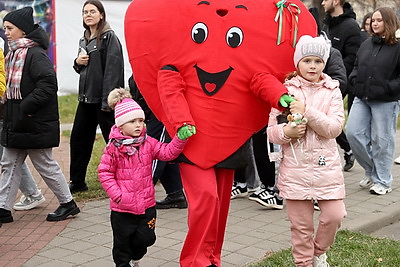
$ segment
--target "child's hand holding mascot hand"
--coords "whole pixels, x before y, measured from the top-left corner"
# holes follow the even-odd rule
[[[179,139],[184,140],[185,140],[191,136],[195,134],[196,134],[196,127],[193,125],[184,124],[182,127],[180,127],[177,133]]]

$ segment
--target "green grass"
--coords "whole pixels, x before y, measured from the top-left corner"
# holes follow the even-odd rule
[[[78,98],[77,94],[70,94],[72,95],[60,96],[58,97],[59,105],[60,122],[63,123],[72,123],[74,119],[75,114],[77,105],[78,105]]]
[[[95,140],[93,149],[91,159],[88,166],[86,177],[86,182],[89,188],[89,191],[83,192],[79,192],[74,194],[74,200],[82,202],[89,201],[97,199],[101,199],[108,198],[100,183],[98,179],[97,170],[105,145],[105,142],[101,134],[97,134]],[[59,107],[60,119],[61,123],[71,123],[73,122],[77,104],[78,104],[77,95],[69,95],[65,96],[59,96]],[[62,135],[70,139],[70,130],[66,131],[62,131]]]
[[[335,243],[328,252],[328,261],[331,267],[391,267],[400,266],[400,242],[388,239],[376,238],[366,235],[345,230],[342,230],[338,232]],[[247,267],[288,267],[295,266],[291,253],[291,249],[287,249],[272,253],[271,253],[259,262],[250,265]]]

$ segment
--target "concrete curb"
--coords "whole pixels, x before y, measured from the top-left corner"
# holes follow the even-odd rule
[[[382,208],[382,209],[374,211],[372,214],[368,214],[357,218],[357,220],[345,221],[343,225],[343,229],[346,229],[351,231],[360,232],[365,234],[369,234],[381,228],[389,225],[396,222],[400,219],[400,209],[399,204],[394,202],[392,204]]]

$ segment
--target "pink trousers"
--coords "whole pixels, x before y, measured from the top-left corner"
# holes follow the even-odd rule
[[[312,267],[313,257],[325,253],[334,242],[337,230],[340,228],[343,218],[347,215],[343,200],[323,200],[317,201],[321,210],[318,218],[319,224],[316,232],[314,236],[314,223],[313,219],[314,211],[313,203],[309,200],[286,200],[287,211],[289,219],[291,223],[292,247],[292,253],[297,267]]]
[[[195,165],[181,163],[180,167],[183,186],[188,200],[188,232],[181,252],[180,263],[181,267],[204,267],[213,264],[220,267],[220,260],[230,202],[231,191],[234,175],[234,170],[217,168],[202,169]]]

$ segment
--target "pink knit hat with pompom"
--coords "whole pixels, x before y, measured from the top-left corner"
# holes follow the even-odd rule
[[[119,127],[126,123],[135,119],[140,118],[144,119],[145,117],[144,112],[140,106],[132,99],[128,98],[125,98],[116,104],[115,109],[115,124]]]

